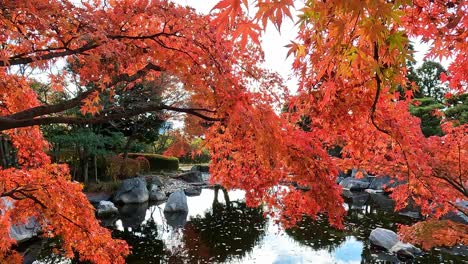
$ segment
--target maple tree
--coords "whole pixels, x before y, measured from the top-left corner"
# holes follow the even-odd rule
[[[406,91],[406,100],[399,100],[396,87],[407,87],[406,62],[409,57],[408,36],[419,36],[434,42],[430,54],[439,57],[452,55],[455,59],[444,76],[453,91],[466,93],[466,50],[467,4],[462,1],[374,1],[348,0],[306,1],[300,11],[298,38],[288,46],[294,58],[293,69],[299,80],[298,94],[289,96],[278,75],[262,68],[263,55],[258,42],[262,32],[269,22],[279,28],[285,15],[290,17],[295,1],[247,0],[223,0],[215,7],[212,15],[199,15],[192,9],[161,0],[148,1],[124,0],[82,2],[79,6],[71,1],[6,1],[2,2],[0,21],[2,47],[0,51],[0,130],[9,136],[18,151],[18,168],[0,168],[0,196],[15,200],[15,210],[4,210],[6,205],[2,204],[0,259],[20,260],[11,249],[14,242],[6,236],[10,225],[34,217],[41,223],[43,236],[60,236],[63,241],[63,253],[71,257],[76,251],[81,259],[101,263],[122,263],[129,249],[121,240],[112,240],[108,230],[100,226],[93,216],[93,210],[77,183],[71,182],[66,166],[52,164],[46,153],[48,146],[37,125],[60,123],[76,124],[97,123],[134,116],[149,111],[172,111],[190,114],[188,131],[197,134],[202,130],[212,159],[210,168],[212,180],[226,187],[246,190],[246,205],[253,206],[263,203],[286,225],[293,224],[305,214],[314,217],[325,213],[333,226],[341,227],[344,212],[341,188],[335,183],[339,170],[355,167],[380,175],[392,175],[396,180],[408,182],[395,188],[392,195],[399,209],[405,207],[410,197],[421,209],[423,214],[435,218],[455,209],[456,201],[467,198],[467,125],[453,126],[448,122],[442,126],[446,136],[425,138],[420,129],[419,120],[408,112],[412,91]],[[31,87],[32,79],[19,66],[41,71],[52,68],[64,60],[79,77],[80,86],[86,88],[74,98],[51,105],[42,105]],[[168,105],[158,102],[142,102],[128,109],[103,103],[141,83],[156,80],[163,74],[174,78],[174,85],[164,88],[166,93],[173,93],[183,87],[188,98]],[[440,244],[466,241],[466,224],[455,234],[428,222],[427,228],[438,227]],[[59,91],[66,88],[68,73],[60,71],[48,76],[51,86]],[[309,187],[308,191],[275,187],[286,180]],[[330,157],[327,150],[341,146],[341,158]],[[246,15],[246,6],[256,4],[253,18]],[[298,125],[305,117],[309,121],[307,132]],[[277,114],[284,102],[288,102],[289,111]],[[75,116],[67,110],[80,108],[83,116]],[[402,234],[419,234],[407,228]]]

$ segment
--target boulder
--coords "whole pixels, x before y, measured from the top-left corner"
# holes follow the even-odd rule
[[[185,194],[182,190],[178,190],[170,195],[165,205],[164,212],[170,213],[175,212],[188,212],[188,208],[186,195]]]
[[[129,203],[142,203],[147,202],[149,198],[149,194],[146,186],[146,182],[145,178],[142,177],[138,178],[133,178],[125,180],[117,191],[114,196],[114,201],[118,203],[128,204]]]
[[[173,178],[180,179],[186,182],[191,183],[199,182],[203,182],[203,178],[201,172],[197,171],[191,171],[187,172],[181,173],[173,177]]]
[[[344,188],[342,189],[347,189],[353,191],[360,191],[368,188],[368,187],[370,183],[367,179],[363,178],[364,179],[357,179],[350,177],[343,179],[339,184]]]
[[[31,239],[31,238],[36,237],[39,232],[41,228],[40,225],[34,217],[29,217],[25,223],[20,223],[14,224],[10,226],[9,234],[10,238],[14,239],[19,243],[24,242]],[[1,210],[0,208],[0,215],[4,214],[4,210],[14,210],[14,201],[10,199],[5,197],[1,197],[0,201],[3,205]]]
[[[184,194],[185,192],[186,196],[197,196],[201,195],[202,190],[200,189],[202,188],[192,187],[190,188],[188,188],[184,189]]]
[[[162,201],[166,200],[166,195],[162,192],[161,192],[159,187],[157,186],[159,185],[151,184],[149,195],[149,200],[152,201]]]
[[[196,165],[192,166],[192,167],[190,171],[198,171],[204,173],[209,173],[209,166],[207,165]]]
[[[102,217],[103,216],[110,216],[118,213],[118,209],[115,206],[111,201],[100,201],[98,206],[97,209],[97,215]]]
[[[102,192],[98,193],[86,193],[86,196],[90,203],[94,204],[98,204],[102,201],[107,201],[111,199],[111,194]]]
[[[394,232],[390,230],[382,228],[377,228],[373,230],[372,230],[369,237],[371,244],[385,249],[389,251],[395,245],[399,242],[398,235]]]
[[[452,211],[442,216],[441,219],[448,220],[464,224],[468,224],[468,216],[459,211]],[[468,201],[460,201],[456,203],[457,207],[465,211],[468,211]]]
[[[393,188],[398,187],[396,186],[406,183],[402,181],[398,181],[398,180],[387,175],[383,175],[385,176],[378,176],[373,179],[370,184],[368,188],[370,189],[377,190],[385,191],[385,192],[389,191],[389,188]]]
[[[24,242],[38,235],[39,230],[40,232],[40,227],[39,223],[34,219],[36,218],[30,217],[25,224],[16,224],[11,226],[10,229],[10,237],[15,240],[19,243]]]
[[[349,203],[351,209],[360,209],[367,204],[368,198],[369,200],[369,195],[368,193],[356,192],[352,192],[348,190],[343,190],[342,195],[345,197],[345,201]]]
[[[387,250],[392,253],[396,254],[400,258],[414,258],[415,255],[421,254],[422,251],[418,248],[408,243],[404,243],[399,240],[398,235],[394,232],[390,230],[382,228],[377,228],[372,230],[369,237],[371,244]]]

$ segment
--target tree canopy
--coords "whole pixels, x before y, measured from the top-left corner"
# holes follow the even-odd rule
[[[77,124],[101,123],[154,111],[174,111],[188,114],[189,132],[203,131],[212,160],[210,168],[213,181],[226,187],[246,190],[248,206],[263,204],[286,225],[294,224],[304,213],[313,218],[324,213],[333,226],[342,227],[344,212],[341,188],[335,183],[339,170],[356,167],[378,175],[391,175],[395,179],[406,183],[394,188],[392,196],[400,210],[411,198],[428,218],[437,218],[456,207],[455,201],[467,198],[467,125],[453,126],[449,121],[443,125],[445,136],[424,138],[417,119],[408,112],[412,91],[408,89],[402,101],[396,87],[406,87],[407,60],[410,56],[408,37],[421,37],[425,41],[432,40],[431,57],[453,57],[454,61],[443,76],[455,93],[466,93],[467,51],[467,3],[463,1],[384,1],[338,0],[317,1],[221,0],[209,16],[198,14],[192,9],[163,0],[143,1],[121,0],[83,2],[50,0],[22,1],[7,1],[0,8],[1,45],[0,50],[0,130],[9,136],[18,152],[18,167],[0,169],[0,196],[13,199],[16,210],[7,210],[5,202],[1,205],[0,226],[0,258],[18,262],[18,256],[11,251],[12,241],[7,236],[10,225],[34,216],[40,221],[44,236],[62,237],[64,254],[97,263],[122,263],[129,249],[123,241],[112,239],[109,232],[94,219],[94,212],[77,183],[71,182],[67,167],[52,163],[46,153],[48,146],[37,125],[58,123]],[[303,4],[298,17],[298,36],[289,46],[294,62],[292,67],[299,81],[297,94],[289,95],[278,75],[262,67],[263,55],[258,39],[269,22],[279,28],[285,16],[290,17],[296,1]],[[42,105],[31,85],[34,81],[28,70],[45,72],[64,61],[69,64],[78,76],[78,87],[83,90],[76,97],[54,104]],[[142,101],[130,108],[107,107],[101,94],[120,94],[140,84],[156,80],[164,73],[174,79],[173,85],[164,87],[164,93],[175,93],[182,88],[188,95],[169,104],[153,101]],[[466,226],[454,233],[451,225],[436,225],[428,222],[439,244],[468,243],[468,232]],[[66,71],[48,74],[50,85],[58,91],[66,89],[70,76]],[[273,188],[285,180],[309,187],[309,191]],[[328,149],[341,147],[340,158],[328,156]],[[306,132],[298,125],[305,117],[311,121]],[[278,112],[285,101],[293,111]],[[80,109],[83,116],[71,115],[69,109]],[[409,228],[403,234],[415,235]],[[247,8],[253,12],[253,16],[247,16]],[[414,228],[420,230],[424,222]]]

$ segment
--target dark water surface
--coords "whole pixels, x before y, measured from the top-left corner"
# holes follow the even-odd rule
[[[349,264],[360,263],[401,263],[395,256],[371,247],[367,238],[373,228],[380,227],[396,230],[398,224],[411,224],[415,220],[392,212],[393,202],[382,194],[348,193],[345,206],[348,211],[345,230],[336,230],[329,227],[325,219],[319,219],[313,222],[305,219],[295,228],[283,230],[269,219],[264,218],[262,209],[246,208],[243,191],[232,191],[228,193],[229,202],[225,203],[225,198],[221,190],[217,196],[213,189],[203,189],[200,196],[188,197],[189,213],[168,215],[163,213],[164,204],[154,205],[143,204],[139,205],[127,205],[119,208],[120,215],[112,219],[105,219],[101,222],[113,230],[114,237],[124,239],[133,247],[133,254],[127,258],[127,263],[135,264],[158,263],[262,263],[316,263],[320,264],[329,263]],[[445,249],[437,249],[418,257],[410,263],[468,263],[466,256],[448,254]],[[34,263],[72,263],[73,261],[61,259],[49,253],[47,243],[42,242],[39,256]]]

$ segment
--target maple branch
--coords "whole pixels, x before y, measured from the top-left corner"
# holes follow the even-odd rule
[[[45,60],[49,60],[55,58],[67,56],[82,53],[89,50],[96,48],[101,45],[94,42],[88,42],[87,44],[79,48],[75,49],[68,49],[64,47],[65,50],[60,52],[53,52],[42,55],[28,57],[16,58],[10,58],[9,60],[5,61],[0,61],[0,67],[7,66],[19,65],[28,64],[33,62]]]
[[[379,131],[384,133],[390,136],[390,132],[378,126],[375,121],[375,114],[377,106],[381,91],[382,80],[381,80],[378,72],[375,73],[376,87],[376,92],[373,103],[371,107],[371,113],[370,115],[371,121],[375,128]],[[378,64],[379,61],[378,46],[377,42],[374,42],[374,56],[373,56],[375,61]]]
[[[61,123],[64,124],[97,124],[134,116],[148,112],[151,112],[165,110],[184,113],[196,116],[209,122],[223,121],[223,118],[211,117],[200,113],[200,111],[205,111],[210,112],[213,110],[203,109],[203,110],[195,108],[181,108],[160,104],[149,103],[151,104],[148,104],[137,106],[130,110],[125,111],[125,110],[112,114],[105,113],[92,117],[55,116],[24,119],[14,119],[6,117],[0,117],[0,131],[15,128],[34,126],[38,125],[55,124]]]
[[[56,104],[52,105],[43,105],[35,107],[19,112],[6,116],[4,118],[14,119],[18,120],[32,118],[40,116],[45,115],[62,112],[66,110],[71,109],[81,104],[83,100],[87,98],[91,94],[100,88],[96,87],[82,93],[76,97],[72,99]],[[150,63],[133,75],[122,74],[114,78],[107,86],[111,87],[121,82],[131,82],[136,80],[140,78],[152,70],[157,71],[163,71],[165,70],[161,67]]]

